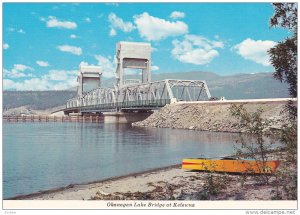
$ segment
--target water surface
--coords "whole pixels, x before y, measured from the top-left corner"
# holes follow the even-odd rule
[[[127,124],[80,123],[68,122],[30,122],[18,123],[3,123],[3,192],[4,198],[9,198],[14,196],[33,193],[38,191],[51,189],[77,183],[84,183],[151,169],[181,163],[183,158],[204,156],[209,157],[215,157],[233,154],[235,142],[239,134],[227,133],[205,132],[176,129],[148,128],[137,128]]]

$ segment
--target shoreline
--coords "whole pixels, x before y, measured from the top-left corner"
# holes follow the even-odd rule
[[[259,182],[263,175],[252,175],[223,173],[185,170],[181,168],[181,164],[177,164],[129,174],[81,184],[73,184],[63,187],[39,192],[26,195],[19,195],[5,200],[113,200],[175,200],[179,201],[186,200],[272,200],[278,199],[285,200],[295,200],[285,193],[284,187],[279,184],[275,175],[270,175],[268,184],[263,184]],[[277,171],[281,171],[287,168],[291,171],[296,171],[296,167],[285,162],[286,153],[277,151],[270,154],[269,160],[280,159],[282,162]]]
[[[66,186],[59,187],[46,190],[38,191],[33,193],[27,194],[23,194],[12,197],[6,198],[3,199],[6,200],[24,200],[28,198],[32,198],[37,197],[44,195],[51,194],[63,191],[76,187],[98,184],[99,183],[111,182],[124,179],[124,178],[133,177],[153,172],[157,172],[159,171],[166,170],[179,167],[182,165],[180,164],[174,164],[176,165],[172,165],[161,167],[151,169],[138,172],[131,173],[124,175],[106,178],[106,179],[92,181],[84,183],[78,183],[72,184],[72,183]]]

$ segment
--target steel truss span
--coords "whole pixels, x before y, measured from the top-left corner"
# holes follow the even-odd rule
[[[151,110],[159,108],[171,103],[174,103],[178,101],[205,101],[210,99],[211,97],[208,87],[205,81],[201,80],[181,80],[168,79],[160,81],[145,83],[129,84],[119,88],[101,88],[95,89],[87,93],[80,97],[74,98],[67,101],[65,112],[71,112],[73,109],[81,112],[98,112],[140,110]]]

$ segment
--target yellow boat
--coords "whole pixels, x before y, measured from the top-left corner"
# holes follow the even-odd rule
[[[214,172],[218,172],[239,173],[253,173],[257,174],[266,173],[270,174],[275,173],[277,168],[279,165],[279,161],[268,161],[264,162],[255,160],[245,159],[238,159],[231,157],[223,157],[225,158],[215,159],[200,158],[192,159],[194,158],[183,159],[182,164],[182,169],[191,170],[198,170]]]

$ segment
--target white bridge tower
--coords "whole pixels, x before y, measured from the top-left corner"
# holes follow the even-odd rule
[[[101,72],[101,67],[97,66],[86,66],[80,65],[79,68],[78,76],[77,80],[79,84],[78,87],[78,96],[80,97],[84,94],[92,90],[100,87],[102,71]]]
[[[116,46],[116,57],[117,61],[116,76],[117,84],[116,82],[116,87],[119,89],[126,85],[125,74],[124,70],[125,68],[136,69],[141,69],[142,71],[142,77],[141,82],[144,83],[149,83],[151,80],[151,75],[150,71],[151,65],[151,45],[148,43],[126,42],[119,42]]]

